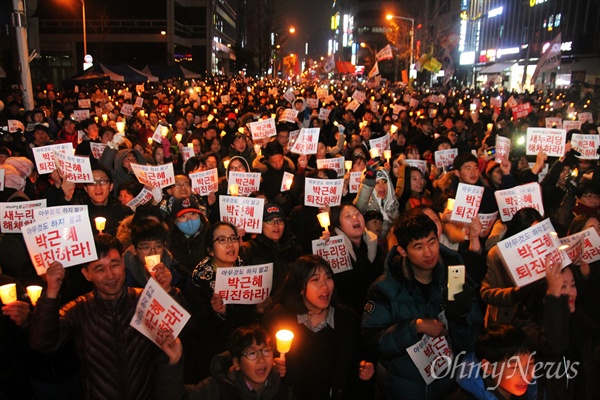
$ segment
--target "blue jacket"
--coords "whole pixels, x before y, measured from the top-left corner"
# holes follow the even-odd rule
[[[363,343],[370,351],[378,351],[379,361],[388,371],[384,379],[384,391],[386,398],[403,399],[427,399],[444,398],[455,387],[449,373],[446,377],[434,380],[430,385],[426,385],[418,370],[405,349],[415,344],[423,337],[416,332],[416,319],[436,319],[447,305],[447,271],[445,257],[442,252],[438,264],[434,269],[428,299],[415,281],[409,261],[402,258],[394,248],[386,262],[384,275],[370,286],[362,322],[363,334]],[[449,321],[449,335],[454,354],[458,355],[461,351],[472,351],[477,329],[482,323],[482,317],[474,296],[471,302],[471,309],[462,321]]]

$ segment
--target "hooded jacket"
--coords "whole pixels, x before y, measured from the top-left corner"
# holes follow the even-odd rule
[[[380,237],[385,238],[399,214],[399,204],[396,198],[394,187],[387,173],[384,169],[377,170],[377,176],[376,180],[370,179],[364,179],[359,188],[357,196],[354,201],[355,206],[363,213],[373,210],[381,212],[384,218],[382,229]],[[387,193],[382,205],[382,200],[378,198],[374,190],[376,181],[382,179],[386,179],[387,183]]]
[[[112,149],[107,146],[100,159],[100,163],[110,169],[113,174],[113,195],[118,196],[118,189],[121,184],[127,182],[138,182],[138,181],[134,174],[125,169],[122,165],[123,160],[127,154],[132,153],[135,155],[138,164],[142,165],[146,165],[146,161],[143,155],[134,149],[130,149],[116,150]]]

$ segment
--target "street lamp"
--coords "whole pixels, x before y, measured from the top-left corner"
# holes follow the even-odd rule
[[[412,22],[411,23],[410,44],[410,50],[409,69],[413,62],[413,58],[414,36],[414,19],[412,18],[405,17],[388,14],[387,13],[386,18],[389,22],[393,19],[398,19],[408,21]]]
[[[83,37],[84,53],[84,57],[88,54],[87,51],[87,45],[86,26],[86,17],[85,6],[85,2],[84,0],[80,0],[82,5],[82,12],[83,32]]]
[[[296,33],[295,32],[295,28],[293,26],[289,28],[289,32],[292,34]]]

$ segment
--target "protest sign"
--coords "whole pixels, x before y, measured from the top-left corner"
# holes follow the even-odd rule
[[[220,295],[224,304],[257,304],[261,303],[267,299],[271,293],[272,285],[273,263],[259,265],[218,268],[215,274],[215,286],[214,293]]]
[[[56,169],[54,157],[54,150],[59,151],[68,154],[73,154],[73,146],[71,142],[65,143],[45,146],[32,148],[32,152],[33,152],[37,170],[40,175],[51,173]]]
[[[330,265],[334,273],[335,274],[353,269],[348,249],[343,236],[339,235],[330,237],[329,242],[321,239],[312,240],[312,250],[313,254],[323,257]]]
[[[331,104],[336,102],[335,97],[333,95],[329,95],[325,98],[324,103],[327,104]]]
[[[572,148],[574,148],[582,154],[577,158],[584,159],[593,159],[598,160],[600,157],[597,150],[600,146],[600,136],[593,134],[572,134],[571,144]]]
[[[344,157],[338,157],[334,158],[316,159],[317,169],[331,169],[336,171],[338,177],[343,176],[345,172],[344,161],[345,161]]]
[[[167,330],[172,333],[176,339],[183,328],[189,320],[191,315],[166,292],[154,278],[150,278],[147,283],[139,298],[134,315],[130,323],[130,325],[160,347],[157,341],[157,336],[159,331]]]
[[[261,233],[264,207],[264,199],[260,198],[254,198],[234,196],[229,196],[221,195],[219,198],[219,208],[222,221],[229,222],[240,228],[244,229],[248,233]]]
[[[0,203],[0,229],[2,233],[21,233],[22,227],[35,220],[35,209],[46,209],[46,199],[41,199],[41,200],[14,202],[4,202]]]
[[[486,237],[489,233],[498,216],[498,212],[496,211],[497,212],[486,214],[481,214],[481,212],[478,216],[482,226],[481,230],[480,237]]]
[[[600,260],[600,236],[594,227],[590,227],[582,232],[581,233],[583,240],[583,254],[582,261],[590,264],[599,260]]]
[[[42,207],[38,207],[34,208],[34,221],[40,221],[46,219],[64,215],[71,214],[79,212],[88,212],[88,205],[64,205],[66,206]]]
[[[224,105],[226,105],[230,103],[230,96],[228,95],[221,95],[221,103]]]
[[[502,107],[502,97],[498,96],[499,97],[492,97],[490,100],[490,104],[493,106],[491,107],[500,108]]]
[[[90,111],[86,109],[87,110],[74,110],[74,119],[79,122],[83,121],[83,120],[91,118],[90,117]]]
[[[90,146],[92,157],[99,160],[107,146],[107,144],[92,142],[90,140]]]
[[[593,119],[592,114],[591,112],[580,112],[578,115],[578,120],[584,123],[586,122],[593,123]]]
[[[156,128],[152,136],[153,141],[160,144],[162,143],[163,138],[167,136],[169,129],[168,127],[159,124]]]
[[[574,129],[579,130],[581,130],[582,123],[581,121],[563,120],[562,128],[566,130],[565,131],[569,132],[569,131]]]
[[[518,106],[518,104],[516,100],[515,101],[514,96],[511,96],[507,101],[507,106],[511,108]]]
[[[91,108],[91,103],[90,99],[78,99],[78,107],[81,109]]]
[[[298,138],[294,142],[290,150],[292,153],[309,155],[310,154],[316,154],[317,150],[320,128],[302,128],[299,133]],[[291,132],[290,134],[290,141],[291,139]]]
[[[82,157],[68,154],[55,150],[54,155],[55,165],[63,177],[64,180],[75,183],[93,183],[94,181],[92,173],[90,160],[89,157]]]
[[[562,119],[557,117],[546,117],[545,120],[545,127],[550,129],[555,128],[563,129],[562,123]]]
[[[324,205],[337,206],[341,204],[341,200],[343,189],[343,179],[323,179],[305,178],[305,187],[304,206],[319,207]]]
[[[137,96],[134,105],[135,108],[142,108],[143,104],[143,97],[139,96]]]
[[[252,135],[252,140],[257,140],[271,137],[277,135],[275,121],[272,117],[267,119],[249,123],[248,126]]]
[[[280,189],[281,192],[288,191],[289,191],[292,185],[293,181],[294,175],[286,171],[284,171],[284,172]]]
[[[530,103],[525,103],[512,107],[512,109],[513,119],[516,121],[522,118],[523,118],[527,117],[532,110]]]
[[[406,106],[398,104],[394,104],[393,109],[393,114],[395,115],[399,115],[400,112],[404,110],[406,110]]]
[[[317,98],[321,100],[325,98],[329,95],[329,92],[327,88],[317,88],[316,92]]]
[[[260,183],[261,175],[259,172],[254,173],[248,172],[242,172],[230,171],[228,178],[228,185],[238,184],[238,195],[243,196],[247,196],[256,191],[259,191],[260,187]],[[229,194],[229,185],[228,189],[227,193]]]
[[[403,102],[406,103],[410,103],[410,102],[412,98],[411,94],[407,93],[406,92],[403,96]]]
[[[415,98],[411,98],[409,102],[409,107],[415,109],[420,104],[420,100]]]
[[[534,182],[528,184],[522,185],[512,188],[503,190],[499,190],[494,193],[499,210],[500,216],[503,222],[510,221],[516,212],[523,208],[529,207],[534,208],[539,211],[541,215],[544,215],[544,210],[542,202],[541,192],[539,184]]]
[[[516,286],[524,286],[545,277],[546,257],[557,263],[562,263],[563,267],[571,263],[566,254],[558,249],[560,246],[560,242],[556,236],[556,232],[549,219],[545,220],[529,228],[501,241],[497,245],[505,267]]]
[[[331,109],[324,108],[320,108],[318,118],[321,120],[327,120],[331,112]]]
[[[450,220],[453,221],[470,223],[478,214],[484,190],[484,187],[467,184],[459,183],[456,194],[454,208],[453,208]]]
[[[295,96],[294,91],[290,89],[284,95],[284,99],[288,101],[288,102],[293,104],[294,100],[295,100]]]
[[[191,187],[193,192],[201,196],[206,196],[211,193],[216,193],[218,190],[218,172],[217,168],[215,168],[208,170],[194,173],[190,173],[189,176],[191,183]]]
[[[579,263],[583,255],[584,243],[583,236],[581,232],[563,238],[559,238],[561,246],[564,250],[569,258],[574,264]]]
[[[566,137],[566,131],[562,129],[534,128],[527,128],[526,149],[526,155],[536,155],[540,150],[545,152],[550,157],[562,157],[565,151]]]
[[[365,101],[366,97],[366,93],[363,91],[356,90],[353,92],[352,99],[354,99],[360,103],[363,104]]]
[[[510,152],[511,143],[511,139],[498,135],[497,134],[495,145],[495,161],[500,163],[504,160],[508,160]]]
[[[298,115],[298,111],[293,109],[285,109],[282,114],[280,121],[285,121],[293,123],[295,123]]]
[[[419,342],[406,348],[408,354],[415,365],[418,369],[423,379],[427,385],[431,383],[438,377],[446,376],[445,370],[452,366],[453,358],[453,352],[445,336],[440,336],[435,338],[425,334]]]
[[[146,186],[154,188],[157,187],[163,188],[175,184],[173,163],[155,166],[149,165],[141,165],[132,163],[131,166],[135,175],[139,182]]]
[[[132,116],[134,110],[134,106],[130,104],[123,104],[123,106],[121,108],[121,113],[126,116]]]
[[[355,99],[354,98],[351,102],[346,105],[346,109],[353,111],[351,112],[356,112],[356,110],[360,107],[360,103]]]
[[[445,150],[439,150],[434,153],[435,159],[435,163],[438,168],[443,168],[448,165],[453,165],[454,159],[458,154],[458,149],[447,149]]]
[[[312,109],[317,109],[319,106],[319,99],[309,98],[307,99],[306,100],[306,104],[307,108]]]
[[[385,135],[379,138],[371,139],[369,140],[369,144],[371,149],[377,148],[379,151],[380,155],[383,155],[385,150],[389,150],[390,148],[390,138],[389,134],[385,134]]]
[[[153,197],[152,191],[151,191],[144,187],[136,197],[129,201],[126,205],[128,207],[135,211],[137,209],[136,208],[149,202]]]
[[[124,100],[128,100],[132,99],[132,97],[133,93],[128,91],[128,90],[124,91],[122,93]]]
[[[548,163],[544,163],[544,165],[542,169],[538,174],[538,182],[541,182],[544,178],[548,172],[549,168],[549,164]],[[529,168],[533,168],[535,164],[534,162],[529,162],[528,164]]]
[[[181,149],[181,153],[183,164],[185,165],[189,159],[195,156],[195,153],[193,147],[184,147],[182,148]]]
[[[75,213],[67,214],[35,221],[23,227],[22,232],[31,260],[38,274],[42,275],[53,261],[59,261],[65,268],[96,260],[97,258],[89,216],[85,210]]]
[[[425,160],[405,159],[405,163],[409,166],[411,166],[417,168],[422,172],[424,176],[427,176],[427,161]]]
[[[7,123],[9,133],[16,133],[19,129],[23,132],[25,131],[25,127],[21,121],[17,120],[11,120],[9,119]]]
[[[361,171],[357,172],[350,172],[349,187],[349,193],[358,193],[358,192],[360,185],[363,172]]]

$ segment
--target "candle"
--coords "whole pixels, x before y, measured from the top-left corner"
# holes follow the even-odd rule
[[[373,148],[369,150],[370,156],[372,158],[376,158],[380,156],[379,149],[375,148]]]
[[[105,122],[107,122],[108,118],[108,115],[106,114],[102,114],[102,120]]]
[[[230,160],[224,160],[223,163],[225,169],[227,169],[230,162]]]
[[[271,116],[272,119],[275,119],[276,118],[276,114],[272,113]]]
[[[195,145],[191,142],[187,144],[188,149],[189,148],[193,148],[194,146]]]
[[[116,122],[116,125],[118,133],[124,133],[124,129],[125,123],[122,121],[118,121],[120,122]]]
[[[8,284],[1,286],[0,287],[0,298],[1,300],[5,305],[13,302],[17,300],[16,288],[16,284],[14,283],[10,283],[12,284]]]
[[[398,129],[398,127],[396,125],[392,124],[390,128],[391,133],[394,134]]]
[[[238,196],[239,188],[238,184],[231,184],[230,186],[229,184],[229,189],[231,196]]]
[[[27,292],[30,299],[31,303],[35,306],[40,296],[42,291],[42,286],[32,285],[27,287]]]
[[[106,222],[106,218],[102,217],[96,217],[95,220],[95,225],[97,230],[101,233],[102,233],[105,228]]]
[[[240,127],[239,129],[238,127],[238,132],[243,134],[244,132],[245,134],[245,130],[244,127]]]
[[[391,158],[391,150],[384,150],[384,157],[389,163],[389,161]]]
[[[290,190],[291,186],[293,182],[293,178],[289,178],[285,181],[284,186],[285,190]]]
[[[145,117],[145,112],[144,110],[140,110],[139,113],[139,114],[141,117]]]
[[[211,122],[214,118],[214,117],[212,114],[207,117],[208,122]]]
[[[324,231],[328,231],[328,227],[330,224],[329,212],[325,211],[318,214],[317,213],[317,217],[322,228],[323,227],[326,230]]]
[[[455,202],[455,199],[451,198],[448,198],[446,208],[446,210],[453,210]]]
[[[350,171],[352,167],[352,161],[350,160],[348,160],[344,162],[345,165],[345,169],[348,171]]]
[[[161,255],[159,254],[155,254],[157,255],[153,255],[145,256],[145,266],[148,271],[152,274],[153,270],[154,267],[161,262]]]
[[[169,129],[168,127],[164,126],[162,126],[161,129],[161,134],[164,138],[165,137],[168,135]]]
[[[276,333],[276,346],[278,351],[281,355],[281,359],[285,359],[285,355],[291,348],[291,346],[294,336],[293,332],[286,330],[281,330]]]
[[[179,134],[179,133],[175,135],[176,140],[178,143],[181,142],[182,138],[182,134]]]
[[[256,155],[259,156],[261,155],[261,146],[259,144],[255,144],[254,146],[254,150]]]

